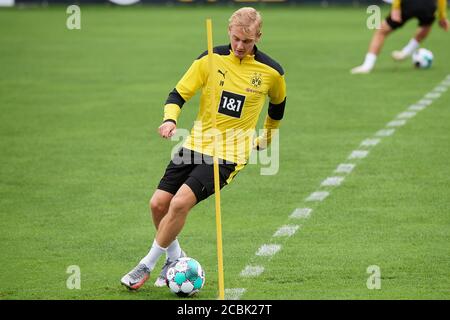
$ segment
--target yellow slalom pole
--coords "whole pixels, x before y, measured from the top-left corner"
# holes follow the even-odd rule
[[[222,233],[221,217],[220,194],[220,188],[219,171],[218,160],[216,152],[216,138],[214,138],[213,158],[214,178],[216,222],[217,245],[218,267],[219,300],[224,300],[224,283],[223,260]],[[216,129],[216,113],[215,84],[216,86],[215,77],[215,69],[213,57],[213,47],[212,24],[211,19],[207,19],[206,22],[207,31],[208,53],[209,78],[211,109],[212,128]]]

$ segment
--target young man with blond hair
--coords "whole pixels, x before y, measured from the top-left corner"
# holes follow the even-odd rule
[[[449,28],[449,22],[447,19],[447,0],[393,0],[390,15],[381,23],[381,28],[375,31],[363,64],[350,70],[352,74],[363,74],[370,73],[374,67],[378,56],[381,51],[385,38],[395,30],[403,26],[405,22],[412,18],[417,18],[419,22],[419,26],[414,36],[403,49],[392,52],[392,56],[394,60],[399,61],[403,60],[412,55],[414,51],[419,48],[421,42],[427,37],[431,30],[432,25],[435,19],[436,6],[437,11],[439,26],[447,32]]]
[[[166,254],[166,261],[155,283],[156,286],[164,286],[168,266],[179,258],[185,255],[177,238],[182,230],[189,212],[198,203],[214,193],[214,178],[212,160],[214,146],[212,141],[222,141],[222,145],[215,150],[219,161],[220,188],[226,186],[246,164],[252,149],[265,149],[271,141],[273,131],[278,128],[284,113],[286,98],[286,88],[283,69],[279,64],[257,48],[256,43],[260,40],[262,23],[261,15],[253,8],[245,7],[233,13],[229,20],[228,34],[230,41],[229,45],[215,47],[212,51],[216,69],[214,85],[217,93],[216,101],[210,101],[208,86],[209,73],[207,51],[200,55],[194,62],[169,95],[165,104],[163,122],[157,130],[162,138],[169,138],[174,135],[177,127],[177,121],[183,106],[197,91],[201,89],[200,108],[195,123],[183,146],[170,162],[159,184],[150,201],[153,222],[156,228],[156,235],[150,250],[137,266],[121,279],[121,283],[129,289],[135,290],[141,287],[149,277],[161,255]],[[270,100],[264,124],[263,134],[252,141],[256,125],[267,96]],[[216,128],[212,129],[211,103],[215,106]]]

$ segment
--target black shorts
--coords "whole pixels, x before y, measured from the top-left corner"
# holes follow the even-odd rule
[[[212,157],[185,148],[181,148],[179,152],[172,159],[166,169],[165,173],[158,186],[158,189],[166,191],[174,195],[183,184],[187,184],[193,191],[197,199],[197,203],[207,198],[215,192],[214,187],[214,178],[213,161]],[[220,186],[221,190],[237,173],[237,164],[219,159],[219,166]]]
[[[432,25],[435,19],[435,13],[437,9],[436,0],[402,0],[401,7],[402,21],[399,23],[392,20],[390,14],[386,19],[386,21],[391,28],[394,29],[400,28],[402,26],[409,20],[413,18],[417,18],[419,22],[418,26],[428,26]]]

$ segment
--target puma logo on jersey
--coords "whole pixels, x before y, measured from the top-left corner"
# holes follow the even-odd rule
[[[224,72],[226,73],[222,72],[219,68],[218,70],[218,74],[219,73],[223,76],[224,80],[227,72],[227,71]]]

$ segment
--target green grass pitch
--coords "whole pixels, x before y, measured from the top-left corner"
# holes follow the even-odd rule
[[[296,208],[305,206],[305,199],[366,138],[371,136],[399,113],[428,93],[450,73],[450,37],[436,26],[423,46],[432,50],[435,56],[433,68],[423,71],[415,70],[410,62],[396,63],[390,58],[390,52],[405,45],[415,30],[415,22],[411,22],[388,39],[373,75],[351,76],[348,70],[361,63],[373,31],[366,28],[366,8],[260,7],[264,18],[263,37],[258,47],[279,61],[285,69],[288,89],[287,107],[280,134],[280,170],[276,176],[261,176],[259,165],[248,165],[222,193],[225,288],[246,288],[242,299],[450,299],[450,95],[448,91],[389,138],[383,139],[326,200],[314,206],[311,217],[303,221],[297,233],[284,242],[281,250],[270,259],[254,256],[259,247],[269,242],[275,230],[288,221],[289,214]],[[82,6],[81,30],[67,30],[65,7],[0,9],[0,299],[180,299],[166,289],[152,287],[155,274],[139,292],[128,292],[118,282],[146,253],[155,235],[148,208],[148,202],[170,158],[170,151],[176,143],[159,138],[156,131],[162,119],[162,107],[169,92],[193,60],[206,49],[205,18],[213,18],[215,45],[228,43],[226,31],[227,20],[234,8],[138,7],[131,8]],[[206,286],[195,299],[216,299],[218,293],[214,197],[193,209],[179,238],[185,251],[200,262],[206,271]],[[198,96],[184,106],[179,126],[189,130],[197,112]],[[369,290],[366,286],[369,265],[378,265],[381,271],[381,290]],[[81,269],[81,289],[68,290],[66,269],[75,264]],[[266,271],[260,277],[244,279],[238,275],[250,263],[263,264]]]

